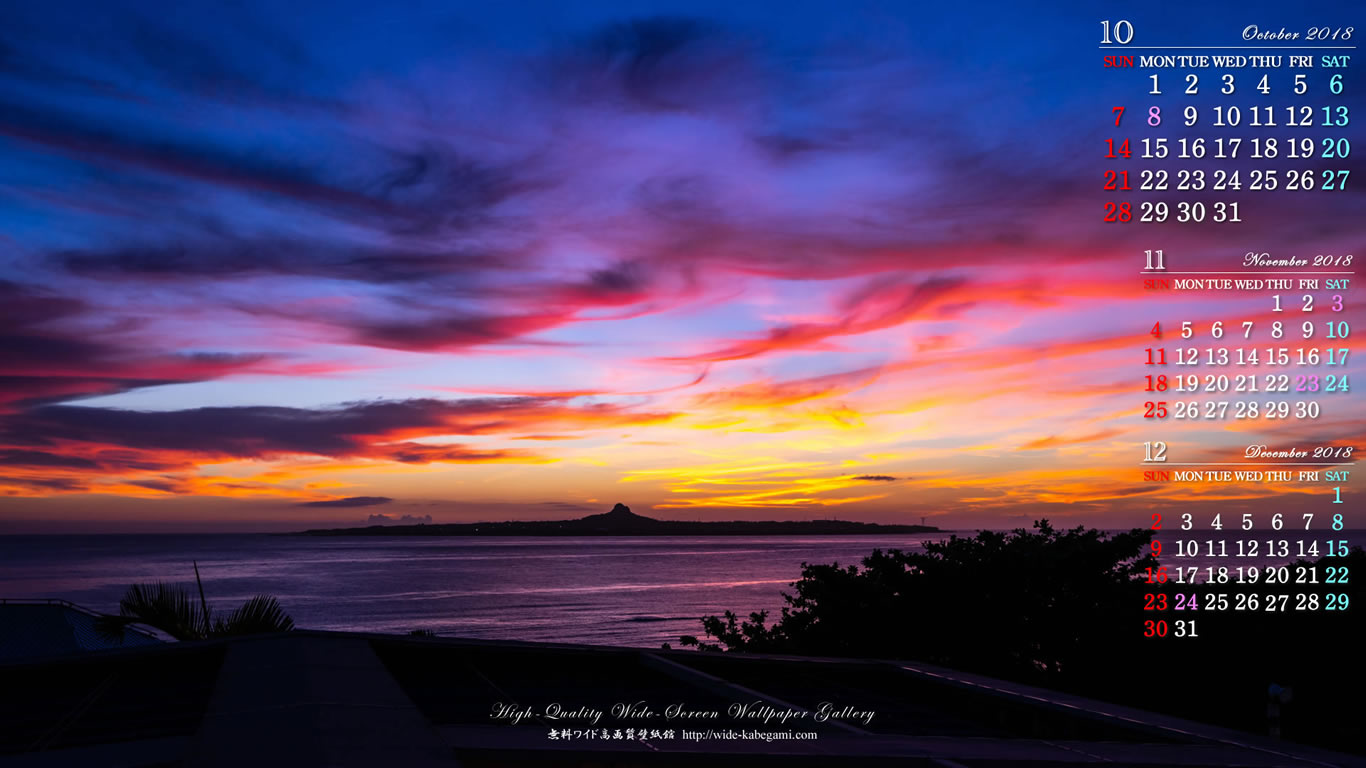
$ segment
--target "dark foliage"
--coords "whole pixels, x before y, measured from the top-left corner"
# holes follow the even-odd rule
[[[1115,535],[1079,528],[1059,532],[1046,521],[1037,522],[1033,531],[983,532],[972,538],[952,537],[942,542],[925,542],[924,552],[874,551],[860,566],[806,565],[777,621],[769,626],[762,611],[741,622],[732,612],[703,619],[704,631],[716,644],[685,637],[681,642],[711,650],[720,648],[815,655],[910,658],[1019,678],[1083,673],[1113,624],[1131,617],[1143,591],[1134,578],[1156,562],[1144,552],[1153,532],[1139,529]]]
[[[1139,528],[1115,535],[1081,528],[1057,531],[1045,520],[1025,529],[924,543],[924,552],[875,551],[858,566],[805,564],[776,622],[760,611],[743,620],[732,611],[702,619],[705,638],[683,636],[681,644],[706,650],[919,660],[1249,730],[1266,731],[1268,689],[1273,685],[1292,688],[1295,697],[1281,709],[1284,736],[1341,749],[1362,750],[1351,716],[1360,707],[1344,704],[1343,692],[1366,688],[1366,663],[1357,647],[1366,630],[1356,585],[1366,576],[1366,553],[1358,548],[1347,554],[1288,564],[1288,583],[1267,583],[1264,568],[1257,583],[1237,583],[1237,567],[1250,561],[1227,558],[1228,580],[1222,583],[1178,583],[1175,566],[1190,564],[1164,554],[1166,583],[1148,584],[1147,569],[1159,566],[1151,554],[1154,531]],[[1356,606],[1344,611],[1325,611],[1327,593],[1345,594]],[[1195,620],[1198,637],[1175,637],[1176,621]],[[1167,622],[1167,637],[1144,637],[1147,620]],[[1147,594],[1166,595],[1166,611],[1144,611]],[[1347,583],[1326,584],[1330,567],[1349,575]],[[1175,612],[1178,594],[1200,608]],[[1322,554],[1327,541],[1313,536]],[[1311,594],[1319,609],[1309,610]]]

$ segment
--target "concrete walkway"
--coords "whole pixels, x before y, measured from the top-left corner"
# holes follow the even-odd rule
[[[379,765],[443,768],[460,765],[450,750],[391,677],[366,640],[357,638],[322,638],[295,635],[242,640],[230,643],[210,705],[185,764],[197,768],[239,768],[261,764],[368,768]]]

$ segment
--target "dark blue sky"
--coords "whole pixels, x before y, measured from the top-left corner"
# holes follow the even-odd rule
[[[1027,515],[1066,496],[1078,516],[1162,502],[1116,473],[1135,437],[1125,381],[1131,318],[1150,310],[1119,275],[1144,236],[1099,222],[1101,146],[1113,104],[1146,110],[1146,72],[1101,70],[1100,18],[1132,20],[1136,45],[1236,45],[1243,26],[1351,25],[1353,5],[1171,4],[1099,11],[1094,4],[746,3],[103,3],[11,3],[0,26],[0,355],[0,522],[175,520],[292,520],[346,509],[350,499],[540,516],[548,503],[611,504],[625,487],[637,508],[689,508],[722,515],[826,514],[831,505],[868,518],[957,514],[972,522]],[[1360,248],[1357,186],[1344,194],[1250,199],[1246,226],[1152,229],[1163,246],[1194,264],[1226,263],[1229,248]],[[1171,312],[1249,312],[1250,306],[1194,302]],[[1053,359],[1048,388],[1029,390],[1041,359]],[[1277,92],[1257,103],[1290,104],[1288,73]],[[1332,102],[1361,109],[1354,84]],[[1221,432],[1192,441],[1210,446],[1242,437]],[[1326,73],[1315,71],[1313,99],[1325,99]]]

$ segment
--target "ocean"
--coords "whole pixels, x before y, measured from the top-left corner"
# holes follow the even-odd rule
[[[275,594],[299,628],[394,633],[425,629],[443,636],[657,647],[684,634],[701,635],[700,617],[732,609],[742,614],[765,608],[776,614],[788,583],[800,578],[801,562],[855,564],[875,548],[921,549],[921,542],[947,534],[864,537],[325,537],[223,534],[0,536],[0,598],[62,598],[94,610],[112,612],[129,583],[158,580],[194,582],[192,562],[197,562],[210,604],[228,608],[257,593]]]
[[[430,630],[442,636],[656,647],[686,634],[701,635],[700,617],[730,609],[744,616],[763,608],[776,615],[789,583],[799,578],[802,562],[856,564],[874,548],[920,550],[923,542],[948,536],[940,533],[866,537],[317,537],[263,534],[53,535],[0,536],[0,598],[62,598],[95,610],[112,612],[128,584],[156,580],[193,582],[193,563],[197,561],[210,604],[226,609],[259,592],[275,595],[300,628],[391,633]],[[1262,565],[1277,561],[1265,558],[1162,558],[1167,565]],[[1361,530],[1333,534],[1359,546],[1366,538]],[[1248,532],[1265,539],[1271,531]]]

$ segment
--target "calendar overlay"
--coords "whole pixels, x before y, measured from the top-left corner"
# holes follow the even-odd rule
[[[1159,643],[1223,636],[1232,622],[1283,621],[1314,613],[1320,621],[1353,609],[1345,586],[1356,577],[1341,560],[1350,548],[1347,533],[1362,526],[1353,480],[1359,449],[1350,426],[1359,419],[1360,403],[1353,388],[1361,315],[1357,273],[1362,254],[1319,247],[1321,239],[1295,225],[1297,208],[1340,205],[1358,195],[1353,146],[1364,149],[1353,130],[1355,28],[1349,25],[1268,29],[1245,25],[1207,46],[1163,46],[1123,19],[1102,21],[1102,70],[1108,81],[1123,81],[1128,96],[1108,106],[1100,181],[1103,198],[1098,213],[1132,252],[1131,264],[1150,316],[1135,319],[1135,418],[1142,421],[1148,439],[1134,447],[1140,482],[1191,488],[1191,511],[1155,511],[1144,522],[1154,533],[1137,631]],[[1238,500],[1269,495],[1294,501],[1278,511],[1240,512]],[[1196,251],[1178,245],[1189,227],[1215,233]]]

